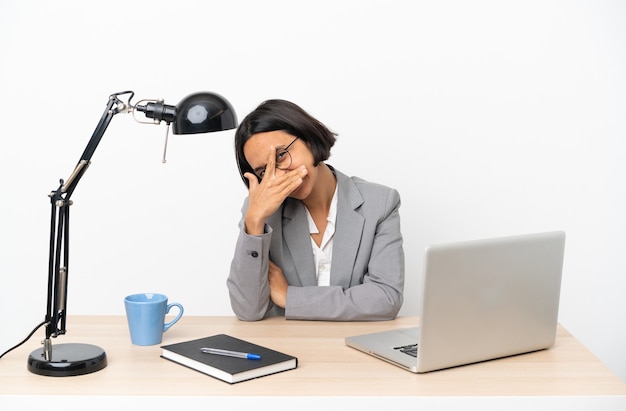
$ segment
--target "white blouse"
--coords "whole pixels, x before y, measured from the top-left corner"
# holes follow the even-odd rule
[[[320,246],[318,246],[311,236],[312,251],[313,250],[318,286],[326,286],[330,285],[330,277],[332,256],[333,240],[335,230],[337,206],[337,190],[335,186],[335,191],[332,198],[329,213],[327,219],[327,226]],[[309,212],[306,208],[310,234],[317,234],[319,231],[313,220]]]

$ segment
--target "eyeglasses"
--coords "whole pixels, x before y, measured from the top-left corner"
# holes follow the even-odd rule
[[[298,138],[297,136],[292,142],[285,147],[276,149],[276,157],[275,168],[282,170],[287,170],[291,166],[292,162],[292,158],[288,150],[292,145]],[[266,171],[266,165],[264,167],[254,170],[255,175],[260,179],[263,178]]]

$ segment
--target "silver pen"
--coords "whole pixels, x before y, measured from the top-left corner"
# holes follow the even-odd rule
[[[204,353],[226,356],[241,358],[253,360],[260,360],[261,356],[257,354],[247,353],[213,348],[204,347],[199,349]]]

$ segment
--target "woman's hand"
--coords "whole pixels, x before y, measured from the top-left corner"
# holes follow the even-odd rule
[[[268,271],[268,279],[270,287],[270,297],[273,302],[277,305],[283,308],[285,307],[287,294],[288,284],[281,270],[277,265],[270,261]]]
[[[243,175],[249,180],[249,205],[245,219],[246,232],[251,235],[259,235],[263,234],[264,226],[266,219],[275,212],[289,195],[292,192],[300,186],[307,171],[305,166],[276,175],[276,150],[273,145],[269,151],[265,173],[261,182],[259,183],[257,177],[252,173],[248,172]]]

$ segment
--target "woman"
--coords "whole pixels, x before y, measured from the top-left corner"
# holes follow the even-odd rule
[[[285,100],[268,100],[260,105],[243,120],[235,133],[235,151],[240,174],[249,191],[242,208],[240,231],[227,283],[233,311],[240,320],[255,321],[271,315],[283,315],[288,319],[350,321],[387,320],[395,318],[403,302],[404,270],[404,256],[399,214],[400,198],[396,190],[354,177],[349,177],[325,163],[337,136],[298,106]]]

